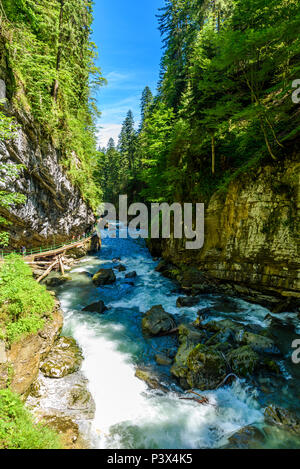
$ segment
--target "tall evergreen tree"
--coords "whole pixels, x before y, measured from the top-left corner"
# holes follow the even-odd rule
[[[141,99],[141,119],[140,130],[142,129],[145,119],[148,109],[149,111],[150,106],[153,102],[153,95],[150,88],[147,85],[143,91]]]
[[[122,165],[124,165],[124,170],[128,166],[130,172],[134,171],[135,167],[136,141],[137,143],[137,133],[134,126],[134,119],[133,114],[131,110],[129,110],[123,124],[119,138],[118,148],[122,157]]]

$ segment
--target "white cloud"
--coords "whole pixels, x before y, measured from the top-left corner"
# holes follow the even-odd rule
[[[116,145],[118,142],[118,137],[121,131],[122,125],[113,123],[110,123],[106,124],[99,124],[98,127],[97,138],[98,142],[98,146],[102,147],[106,147],[110,138],[114,138]]]

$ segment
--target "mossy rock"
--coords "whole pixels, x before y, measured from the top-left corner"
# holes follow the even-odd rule
[[[187,361],[190,354],[194,349],[195,348],[195,344],[194,343],[187,340],[186,340],[181,343],[181,344],[179,348],[175,357],[174,363],[171,369],[171,372],[175,377],[180,378],[186,378],[188,372]]]
[[[62,285],[71,280],[73,278],[67,275],[62,275],[64,276],[57,276],[51,277],[45,280],[45,284],[49,287],[58,287]]]
[[[168,332],[175,328],[176,328],[176,323],[172,315],[166,312],[161,305],[157,305],[152,307],[145,315],[142,320],[142,329],[144,334],[153,336]]]
[[[188,371],[186,376],[189,386],[197,388],[201,390],[206,390],[215,389],[222,380],[226,374],[226,364],[220,352],[215,350],[213,347],[208,347],[202,344],[198,344],[191,352],[188,357],[187,362]]]
[[[101,286],[108,285],[112,284],[116,282],[116,277],[112,269],[101,269],[94,275],[92,280],[95,286]]]
[[[254,351],[264,354],[279,355],[280,351],[273,340],[268,337],[250,332],[245,331],[237,333],[236,340],[240,343],[246,345],[250,345]]]
[[[227,359],[231,367],[233,372],[242,377],[253,374],[257,368],[259,364],[260,360],[259,355],[253,350],[251,346],[246,346],[240,347],[228,353]]]
[[[152,372],[147,370],[138,368],[136,371],[135,376],[142,381],[143,381],[152,389],[160,390],[164,392],[168,392],[168,389],[161,384],[156,376],[152,374]]]
[[[265,416],[265,420],[268,424],[275,425],[281,427],[286,430],[300,435],[300,418],[296,415],[286,409],[278,407],[271,405],[265,409],[264,416]]]
[[[241,429],[229,438],[228,443],[224,449],[261,449],[266,440],[264,433],[258,428],[254,426],[248,426]]]
[[[95,403],[91,394],[88,390],[85,385],[81,384],[76,384],[70,391],[68,398],[68,409],[72,410],[81,411],[88,419],[93,419],[95,415]]]
[[[80,369],[83,357],[81,351],[77,345],[76,341],[73,338],[61,337],[56,343],[45,360],[44,361],[41,366],[40,369],[45,376],[51,378],[61,378],[67,375],[74,373]]]

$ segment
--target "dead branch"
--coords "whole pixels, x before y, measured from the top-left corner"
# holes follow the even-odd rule
[[[37,279],[37,282],[40,283],[44,278],[48,276],[48,275],[52,270],[58,263],[59,262],[58,259],[55,259],[55,260],[50,266],[44,273],[42,276]]]

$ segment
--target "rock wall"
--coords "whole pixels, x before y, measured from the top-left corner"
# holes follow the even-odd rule
[[[36,334],[31,334],[20,340],[12,344],[10,348],[6,350],[4,342],[0,342],[0,351],[2,348],[2,353],[0,353],[0,389],[4,389],[9,385],[12,390],[17,393],[26,397],[32,384],[38,375],[41,362],[49,353],[60,333],[63,326],[63,317],[62,312],[58,308],[53,312],[51,319],[47,320],[43,330]]]
[[[94,223],[95,219],[92,211],[83,200],[78,189],[72,185],[60,163],[61,154],[50,141],[42,140],[32,121],[27,116],[14,113],[15,116],[20,125],[16,138],[8,142],[0,142],[0,163],[16,165],[22,165],[23,168],[17,178],[7,176],[4,184],[0,184],[0,190],[18,192],[26,196],[25,204],[13,207],[9,212],[1,208],[0,213],[8,218],[13,223],[8,228],[11,234],[11,247],[18,247],[24,245],[28,247],[38,246],[46,242],[57,243],[69,239],[71,235],[81,235]]]
[[[184,248],[185,241],[172,239],[162,241],[159,247],[160,252],[165,259],[181,269],[185,269],[193,267],[224,289],[231,289],[241,296],[257,299],[263,294],[279,297],[300,298],[299,212],[300,208],[300,162],[299,153],[296,153],[282,164],[266,165],[242,175],[231,183],[226,194],[215,193],[206,207],[205,226],[205,245],[200,251],[189,251]],[[155,255],[157,255],[157,244],[149,242]],[[193,278],[190,283],[198,281]]]

